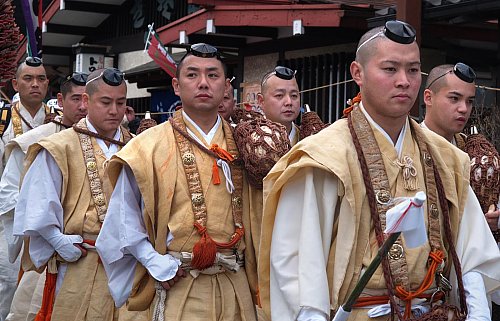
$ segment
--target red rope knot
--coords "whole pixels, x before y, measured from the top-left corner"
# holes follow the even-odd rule
[[[216,144],[212,144],[210,147],[210,150],[216,154],[219,158],[224,160],[228,162],[232,162],[234,159],[234,157],[227,151],[220,147]]]
[[[439,265],[443,262],[444,258],[444,253],[441,251],[433,251],[435,252],[431,252],[429,255],[430,258]]]
[[[359,93],[353,98],[348,100],[347,103],[349,106],[350,107],[346,107],[343,111],[343,117],[347,117],[347,116],[352,110],[358,106],[361,101],[361,93]]]
[[[235,159],[234,158],[231,154],[216,144],[212,144],[210,147],[210,151],[214,152],[217,156],[218,158],[223,160],[227,162],[231,162]],[[212,170],[212,181],[214,185],[219,185],[221,182],[218,168],[217,161],[215,158],[213,163]]]
[[[195,222],[194,225],[196,228],[199,234],[201,235],[205,233],[206,233],[207,229],[205,226],[203,226],[197,222]]]
[[[412,299],[417,298],[423,297],[426,290],[428,290],[434,281],[436,271],[438,267],[444,259],[444,251],[437,250],[430,253],[429,256],[432,260],[424,279],[417,290],[413,291],[408,291],[401,286],[400,285],[396,286],[396,294],[401,300],[405,301],[405,307],[404,318],[411,318],[411,303]]]

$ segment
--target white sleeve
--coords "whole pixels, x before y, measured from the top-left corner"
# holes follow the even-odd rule
[[[5,167],[5,170],[2,175],[0,182],[0,215],[8,212],[14,208],[17,202],[19,191],[19,183],[21,175],[24,157],[25,155],[19,147],[15,147],[10,155]]]
[[[460,224],[456,247],[458,257],[460,261],[463,275],[471,271],[477,272],[482,276],[486,293],[490,293],[500,287],[500,252],[487,223],[480,205],[470,185],[464,210]]]
[[[323,312],[319,310],[313,308],[307,307],[302,307],[297,318],[297,321],[325,321],[329,320],[329,317]]]
[[[46,263],[49,258],[53,255],[54,249],[44,238],[39,235],[38,231],[51,226],[55,226],[62,232],[64,227],[63,218],[63,210],[60,199],[62,184],[62,174],[53,157],[46,150],[42,149],[36,157],[27,172],[20,190],[18,201],[15,208],[14,229],[13,234],[21,236],[30,236],[30,245],[29,250],[30,256],[34,264],[39,267]]]
[[[480,274],[476,272],[472,271],[467,273],[462,276],[465,291],[468,314],[466,320],[471,321],[490,321],[490,313],[489,305],[483,280]]]
[[[3,225],[8,249],[9,262],[14,263],[18,256],[22,247],[23,240],[22,237],[13,235],[14,214],[14,210],[19,194],[19,183],[21,175],[24,158],[25,155],[17,145],[13,149],[9,157],[0,182],[0,219]]]
[[[105,268],[108,278],[109,290],[114,299],[117,307],[123,305],[129,296],[132,288],[136,265],[139,261],[148,271],[154,279],[161,281],[169,280],[175,276],[180,262],[168,254],[164,255],[159,254],[153,247],[148,238],[147,232],[144,224],[141,206],[141,195],[133,173],[128,166],[124,166],[119,176],[110,200],[105,220],[96,242],[96,247]]]
[[[330,298],[326,268],[331,242],[335,211],[338,197],[338,179],[334,176],[318,169],[304,168],[299,171],[282,189],[275,220],[270,253],[270,292],[272,319],[281,320],[296,320],[301,312],[311,315],[326,316],[330,315]]]

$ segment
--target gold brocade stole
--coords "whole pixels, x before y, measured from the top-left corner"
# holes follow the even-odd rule
[[[17,102],[10,108],[12,108],[11,112],[11,116],[14,134],[14,137],[17,137],[23,134],[22,123],[23,119],[22,121],[20,114],[19,102]],[[47,105],[43,105],[45,110],[45,114],[46,116],[49,112],[50,114],[50,109]]]
[[[107,204],[106,197],[104,193],[102,180],[100,176],[94,149],[92,143],[91,137],[83,133],[77,132],[82,150],[88,178],[89,180],[91,193],[95,208],[97,212],[100,223],[104,221],[107,209]],[[85,130],[88,131],[86,122],[86,118],[82,118],[77,124],[76,126]],[[124,136],[122,133],[122,139],[126,144],[130,139],[130,137]]]
[[[235,227],[235,231],[227,243],[223,243],[215,242],[208,234],[206,227],[208,213],[200,177],[199,171],[197,167],[195,155],[192,149],[192,142],[186,128],[181,111],[177,111],[171,119],[169,120],[173,128],[174,135],[181,157],[191,199],[191,204],[194,216],[194,225],[201,236],[201,240],[193,246],[193,255],[192,266],[200,270],[208,267],[212,265],[214,261],[216,248],[236,248],[244,233],[243,222],[242,218],[243,212],[242,195],[243,179],[242,167],[230,162],[231,175],[234,185],[234,189],[231,201],[233,219]],[[222,122],[229,153],[236,159],[239,154],[234,140],[230,134],[231,129],[228,123]],[[211,152],[203,146],[196,146],[210,155]]]
[[[371,127],[363,112],[359,109],[354,109],[350,114],[349,118],[356,136],[359,141],[362,154],[357,157],[364,157],[368,166],[371,180],[376,200],[376,207],[378,212],[379,224],[374,223],[379,247],[386,237],[383,232],[386,227],[386,211],[394,205],[391,202],[394,196],[390,194],[391,189],[389,185],[389,181],[379,147]],[[438,205],[437,191],[433,167],[432,157],[427,146],[427,140],[417,124],[410,120],[410,129],[415,136],[419,148],[421,160],[423,164],[424,176],[426,186],[427,202],[428,226],[428,234],[431,251],[442,250],[443,246],[441,241],[440,220],[440,209]],[[410,290],[408,268],[403,248],[401,236],[392,247],[387,258],[389,264],[392,277],[395,286],[402,286],[405,290]]]

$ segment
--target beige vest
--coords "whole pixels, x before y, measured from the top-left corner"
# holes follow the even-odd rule
[[[86,239],[95,240],[100,230],[101,226],[90,191],[90,185],[87,175],[83,154],[78,136],[73,129],[63,131],[41,140],[30,147],[26,158],[29,166],[42,148],[47,150],[55,160],[62,174],[63,179],[61,194],[61,203],[63,207],[64,234],[74,234],[81,235]],[[118,316],[112,299],[107,286],[107,278],[103,267],[96,252],[89,250],[87,256],[68,264],[63,283],[55,300],[51,321],[82,320],[115,320]],[[91,138],[92,143],[105,195],[108,200],[112,190],[108,177],[104,175],[106,158],[95,138]],[[23,256],[23,267],[28,263],[25,256]]]
[[[332,309],[336,309],[343,302],[354,287],[364,266],[368,265],[377,248],[373,229],[361,171],[358,161],[358,157],[347,124],[347,120],[343,119],[338,121],[307,140],[307,144],[299,143],[277,163],[271,172],[266,178],[264,186],[264,196],[265,204],[259,262],[259,286],[264,309],[269,313],[269,254],[274,218],[281,189],[284,185],[301,167],[316,167],[330,172],[339,178],[339,202],[336,213],[337,217],[327,268],[330,285]],[[424,129],[430,151],[437,166],[446,189],[446,195],[450,208],[451,225],[455,240],[467,193],[469,166],[467,155],[459,151],[442,138],[428,130]],[[414,192],[408,192],[402,186],[403,181],[400,167],[394,163],[397,159],[394,148],[380,132],[374,130],[382,155],[391,187],[391,193],[394,197],[414,195]],[[426,272],[426,263],[429,250],[429,246],[411,250],[405,249],[412,289],[418,286]],[[417,144],[408,128],[405,138],[403,155],[409,155],[414,161],[417,169],[419,190],[425,190],[422,167]],[[386,287],[380,267],[370,281],[368,288],[382,289]],[[346,217],[339,209],[345,206],[349,206],[355,217]],[[341,223],[344,228],[337,228]]]
[[[162,254],[167,252],[166,238],[169,231],[175,237],[168,247],[168,251],[183,251],[192,252],[193,245],[201,238],[193,226],[194,220],[189,192],[182,162],[170,123],[166,122],[150,129],[146,132],[138,136],[112,158],[108,168],[108,173],[113,185],[115,184],[123,164],[127,164],[132,169],[144,201],[144,222],[151,241],[156,251]],[[220,170],[221,185],[215,185],[211,182],[213,158],[194,147],[193,151],[195,155],[207,207],[207,230],[213,239],[220,242],[227,242],[234,231],[234,225],[231,208],[231,198],[226,189],[224,176]],[[155,293],[153,280],[142,265],[138,264],[132,292],[128,302],[129,310],[143,310],[149,307],[153,300]],[[239,245],[239,250],[245,250],[245,267],[249,264],[253,268],[245,269],[251,286],[252,279],[256,283],[255,258],[247,254],[246,245],[251,244],[251,238],[249,218],[248,187],[244,182],[243,191],[243,222],[245,229],[245,238]],[[233,134],[225,132],[222,125],[216,133],[212,142],[226,149],[225,136]],[[252,291],[257,284],[253,284]]]

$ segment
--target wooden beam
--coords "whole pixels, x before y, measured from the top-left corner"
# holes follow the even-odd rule
[[[82,35],[86,36],[91,35],[95,33],[96,28],[70,25],[55,24],[51,22],[47,23],[47,33],[71,34],[78,35]]]
[[[414,27],[416,31],[417,42],[420,46],[421,40],[422,18],[422,5],[421,0],[397,0],[397,9],[396,18],[399,20],[404,21],[408,23]],[[418,97],[410,112],[411,116],[420,117],[420,111]]]
[[[71,1],[65,0],[65,10],[79,11],[88,12],[100,13],[109,14],[113,14],[121,11],[119,10],[123,7],[116,5],[103,4],[95,2]]]
[[[340,26],[342,18],[345,13],[340,4],[316,4],[310,5],[294,4],[292,5],[260,5],[218,6],[213,9],[201,9],[185,17],[175,21],[157,30],[160,40],[167,45],[178,40],[180,31],[185,31],[188,36],[205,29],[207,19],[213,19],[216,27],[248,27],[252,26],[275,27],[288,27],[292,28],[293,20],[302,20],[303,27],[336,27]]]
[[[63,47],[47,46],[43,46],[43,54],[61,55],[66,56],[73,56],[74,54],[71,47]]]
[[[218,26],[216,30],[217,33],[226,34],[230,34],[242,36],[257,37],[276,39],[278,38],[278,32],[277,28],[270,27],[250,26],[233,26],[229,27],[223,26]]]
[[[422,4],[421,0],[397,0],[397,9],[396,18],[399,20],[404,21],[408,23],[414,27],[416,31],[417,41],[420,45],[421,38],[422,18]]]

